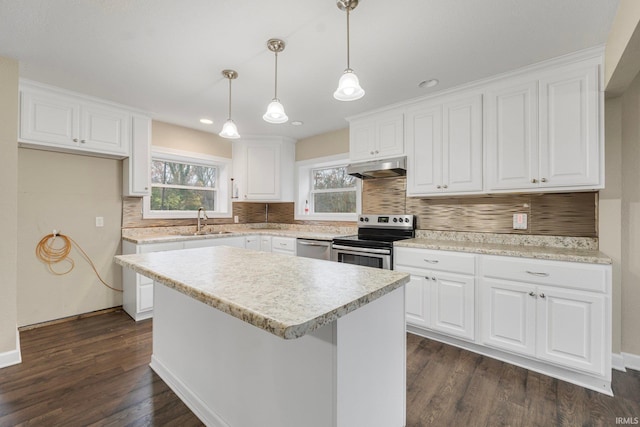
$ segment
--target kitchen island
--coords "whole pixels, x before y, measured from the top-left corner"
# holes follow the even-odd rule
[[[208,248],[117,256],[116,262],[154,280],[154,315],[152,368],[207,425],[239,427],[334,426],[403,426],[405,422],[405,373],[406,369],[404,287],[410,277],[404,273],[221,246]]]

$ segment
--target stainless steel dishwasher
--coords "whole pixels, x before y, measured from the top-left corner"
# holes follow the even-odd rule
[[[296,255],[298,256],[312,258],[316,259],[331,260],[331,241],[304,239],[298,238],[297,240]]]

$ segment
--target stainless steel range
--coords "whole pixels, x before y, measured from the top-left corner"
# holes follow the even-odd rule
[[[415,217],[411,215],[360,215],[358,221],[358,235],[334,238],[332,244],[332,260],[345,263],[388,269],[393,269],[393,242],[399,240],[415,237]]]

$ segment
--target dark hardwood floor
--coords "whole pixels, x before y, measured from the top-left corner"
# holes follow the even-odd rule
[[[124,312],[115,312],[21,332],[22,364],[0,370],[0,426],[149,426],[192,426],[203,425],[148,366],[151,350],[151,320],[135,323]],[[613,398],[482,356],[409,334],[407,340],[408,367],[407,378],[407,427],[442,426],[611,426],[626,424],[640,416],[640,371],[613,372]]]

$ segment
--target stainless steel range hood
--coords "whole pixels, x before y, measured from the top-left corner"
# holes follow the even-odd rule
[[[347,174],[363,179],[385,178],[389,177],[406,176],[406,157],[399,157],[397,158],[393,158],[381,160],[359,163],[351,164],[347,166]]]

